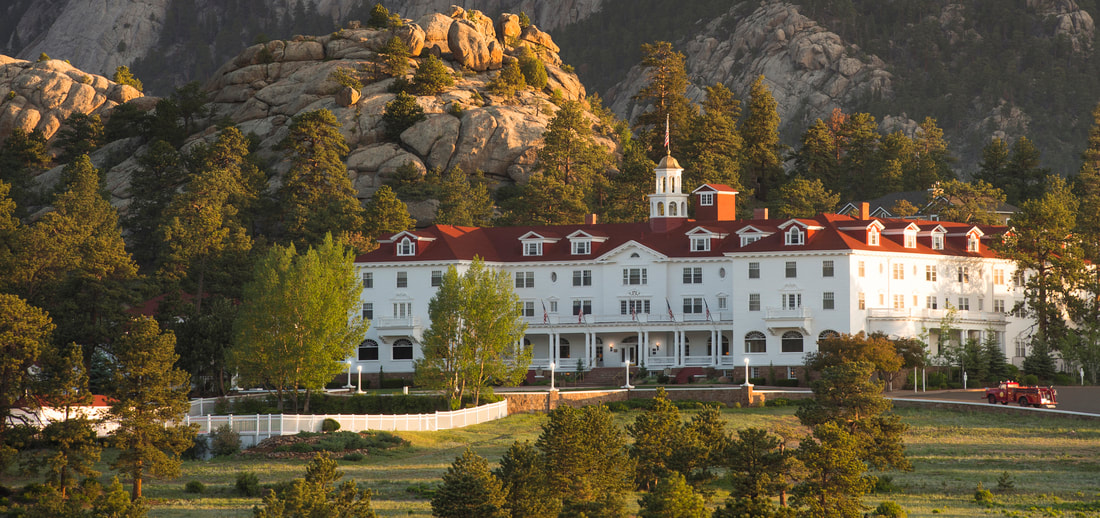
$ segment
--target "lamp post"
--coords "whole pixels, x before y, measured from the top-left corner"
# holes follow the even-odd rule
[[[363,393],[362,388],[361,380],[362,366],[358,364],[357,368],[358,376],[357,386],[358,384],[357,393],[361,394]]]
[[[554,361],[550,363],[551,377],[551,381],[550,390],[552,391],[556,389],[554,387],[555,383],[555,369],[556,365]]]
[[[629,377],[630,373],[629,372],[629,368],[631,363],[629,359],[625,360],[626,382],[622,388],[630,390],[634,388],[630,383]]]
[[[347,378],[346,383],[344,387],[346,389],[350,389],[354,388],[350,381],[352,365],[352,360],[348,359],[346,362],[348,367]]]
[[[744,359],[745,369],[745,386],[750,385],[750,372],[749,370],[750,358],[746,356]]]

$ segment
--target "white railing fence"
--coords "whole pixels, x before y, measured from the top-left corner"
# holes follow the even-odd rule
[[[232,415],[190,415],[185,418],[184,424],[195,424],[199,426],[198,434],[208,434],[222,426],[227,425],[240,434],[242,447],[250,447],[269,437],[296,434],[301,431],[320,432],[324,419],[333,419],[340,423],[340,430],[353,431],[377,430],[390,431],[433,431],[458,428],[503,418],[508,415],[507,399],[499,402],[472,408],[453,411],[438,411],[432,414],[378,415],[304,415],[282,414]]]

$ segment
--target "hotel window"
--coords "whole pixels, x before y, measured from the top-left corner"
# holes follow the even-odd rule
[[[835,296],[834,292],[823,292],[822,306],[824,310],[831,310],[835,308]]]
[[[397,256],[410,256],[415,255],[415,242],[409,238],[405,237],[398,243],[397,250]]]
[[[702,267],[687,267],[683,269],[683,284],[702,284]]]
[[[993,269],[993,281],[995,285],[1003,285],[1005,282],[1004,269]]]
[[[702,297],[685,297],[683,300],[683,314],[702,314],[704,311],[704,305]]]
[[[925,268],[926,277],[926,281],[935,282],[937,281],[937,265],[926,265]]]
[[[969,279],[969,274],[968,267],[958,267],[957,276],[958,282],[963,283],[969,283],[970,277]]]
[[[760,294],[756,293],[750,293],[748,303],[748,311],[760,311]]]
[[[968,311],[970,308],[969,298],[964,297],[960,297],[958,300],[958,309],[962,311]]]
[[[938,300],[936,296],[926,296],[926,309],[938,309]]]
[[[515,288],[533,288],[535,284],[534,281],[534,272],[515,272]]]
[[[757,331],[753,331],[745,334],[745,353],[766,353],[766,336],[764,333]]]
[[[834,277],[834,260],[824,260],[822,263],[822,277]]]
[[[550,303],[550,307],[549,312],[554,314],[558,313],[558,301],[556,300],[551,300]]]
[[[373,273],[369,272],[363,272],[362,275],[362,282],[363,288],[373,288]]]
[[[916,237],[916,233],[911,231],[906,231],[904,235],[904,248],[916,248],[916,243],[917,239]]]
[[[968,236],[967,247],[967,252],[979,252],[979,237],[975,234],[971,234]]]
[[[535,317],[535,306],[534,301],[521,301],[521,312],[523,317]]]
[[[867,230],[867,244],[870,246],[879,246],[880,231],[877,227],[873,227]]]
[[[362,320],[371,320],[374,318],[373,313],[373,303],[362,303]]]
[[[412,342],[407,339],[398,339],[394,344],[392,350],[392,360],[413,360],[413,351]]]
[[[784,333],[781,340],[781,352],[788,353],[799,353],[803,352],[803,335],[796,331],[789,331]]]
[[[620,303],[621,314],[625,315],[646,314],[650,314],[651,305],[650,300],[638,299],[630,299],[626,300],[621,300]]]
[[[893,279],[898,280],[904,280],[904,265],[896,263],[892,265],[892,273]]]
[[[714,193],[700,193],[699,196],[700,206],[710,206],[714,205]]]
[[[573,270],[573,279],[572,286],[592,286],[592,270]]]
[[[1023,271],[1018,271],[1013,274],[1013,283],[1014,287],[1020,287],[1024,286],[1025,281],[1025,277]]]
[[[396,281],[396,288],[407,288],[408,281],[407,280],[407,272],[400,271],[402,272],[397,272]]]
[[[647,269],[643,268],[623,268],[623,285],[643,285],[647,284]]]
[[[941,232],[932,232],[932,250],[944,250],[944,234]]]
[[[442,281],[443,273],[441,270],[436,270],[431,272],[431,286],[436,287],[440,286]]]
[[[760,262],[749,262],[748,265],[748,278],[753,279],[760,278]]]
[[[788,293],[786,294],[782,294],[782,305],[783,309],[788,310],[793,310],[801,308],[802,302],[801,293]]]
[[[745,235],[741,236],[741,246],[743,247],[760,240],[761,236],[755,234],[753,235]]]
[[[360,343],[358,350],[358,361],[375,361],[379,359],[379,345],[375,340],[367,339]]]
[[[865,262],[863,261],[859,261],[858,264],[858,276],[861,277],[865,277]]]
[[[544,244],[540,241],[530,241],[528,242],[524,242],[523,251],[523,256],[541,256],[543,248],[542,245]]]
[[[411,302],[400,302],[396,303],[393,303],[393,318],[408,318],[412,316],[411,311]]]
[[[572,255],[587,255],[591,253],[591,241],[587,240],[578,240],[572,242]]]
[[[999,313],[1005,313],[1005,301],[1001,299],[995,299],[993,302],[993,311]]]
[[[794,261],[787,261],[785,264],[785,278],[797,278],[797,263]]]
[[[787,379],[792,380],[798,379],[797,378],[797,373],[798,375],[797,367],[789,366],[787,368]]]
[[[785,233],[785,245],[803,245],[805,241],[804,237],[805,235],[802,230],[797,227],[793,227]]]
[[[592,314],[592,301],[588,299],[573,300],[573,315],[584,314]]]
[[[705,252],[710,250],[711,238],[704,236],[703,237],[697,236],[693,236],[691,239],[691,252]]]
[[[866,310],[865,293],[861,292],[860,292],[858,295],[858,309],[861,310]]]
[[[893,297],[893,309],[905,309],[905,295],[894,294]]]
[[[717,309],[724,310],[728,308],[728,298],[724,296],[717,297]]]

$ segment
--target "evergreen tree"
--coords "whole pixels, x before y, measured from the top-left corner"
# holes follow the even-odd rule
[[[1018,204],[1024,201],[1037,198],[1043,194],[1044,179],[1051,174],[1051,170],[1040,167],[1040,151],[1026,136],[1022,136],[1013,143],[1011,156],[1005,172],[1010,182],[1009,187],[1005,188],[1009,203]]]
[[[456,459],[443,475],[441,484],[431,501],[433,516],[444,518],[464,518],[474,516],[490,518],[505,518],[511,516],[505,508],[507,496],[499,479],[490,472],[486,459],[466,448],[461,456]]]
[[[626,450],[625,436],[614,422],[610,411],[602,404],[579,409],[563,405],[551,411],[535,446],[544,454],[549,481],[547,487],[549,494],[562,500],[564,515],[577,516],[583,513],[589,516],[624,517],[626,513],[624,495],[631,490],[634,470],[633,462]]]
[[[992,383],[1007,379],[1009,373],[1005,357],[1005,353],[1001,348],[996,332],[990,329],[985,332],[985,338],[982,344],[982,358],[987,370],[985,380]]]
[[[528,47],[521,47],[517,58],[519,67],[526,85],[531,87],[537,90],[541,90],[547,86],[548,82],[547,72],[544,64],[540,58]],[[517,86],[517,90],[524,87]]]
[[[728,468],[727,475],[731,485],[731,499],[745,498],[752,500],[772,497],[786,490],[788,486],[787,476],[791,469],[791,457],[780,450],[781,440],[760,428],[750,428],[738,431],[737,435],[725,452],[725,464]]]
[[[380,3],[375,3],[371,11],[367,26],[371,28],[380,29],[384,29],[389,27],[390,19],[390,12]]]
[[[683,475],[674,472],[659,481],[653,491],[644,495],[639,501],[640,510],[638,518],[709,518],[710,514],[706,507],[703,497],[695,492],[691,486],[687,484]]]
[[[865,475],[865,466],[860,457],[860,441],[835,422],[826,422],[814,426],[813,438],[802,441],[798,450],[798,458],[806,469],[806,476],[801,483],[795,486],[793,502],[804,510],[799,515],[815,518],[861,518],[865,509],[860,499],[874,486],[875,477]]]
[[[636,485],[643,489],[652,489],[658,481],[669,475],[670,471],[668,464],[669,460],[683,444],[685,433],[678,410],[667,397],[663,387],[658,387],[652,407],[637,416],[634,422],[626,427],[627,433],[634,439],[629,451],[636,463]]]
[[[0,181],[8,183],[11,187],[10,195],[21,211],[26,211],[27,206],[32,204],[34,197],[32,178],[34,174],[48,166],[50,162],[50,156],[47,151],[47,142],[43,134],[36,130],[29,133],[20,128],[14,128],[0,147]]]
[[[777,211],[780,218],[811,218],[823,213],[830,213],[836,210],[840,200],[840,196],[827,190],[819,179],[809,180],[796,178],[779,188],[778,198],[782,203]]]
[[[623,155],[618,174],[614,175],[610,180],[608,202],[602,215],[607,222],[611,223],[644,221],[650,212],[647,196],[656,163],[649,159],[642,143],[633,139],[626,139],[623,144]]]
[[[694,186],[706,183],[727,185],[737,190],[742,190],[740,171],[743,147],[743,141],[737,130],[736,124],[740,114],[740,103],[726,86],[720,83],[706,88],[706,98],[703,104],[703,110],[690,118],[689,136],[682,162],[685,168],[685,185]]]
[[[445,224],[463,226],[489,226],[492,220],[494,206],[485,180],[481,172],[477,171],[472,178],[456,166],[444,172],[440,186],[439,203],[435,220],[435,224]]]
[[[769,89],[764,83],[765,78],[762,74],[754,82],[751,88],[749,107],[741,126],[741,134],[744,141],[744,164],[743,168],[746,186],[753,189],[758,200],[765,201],[770,199],[772,195],[771,191],[780,185],[783,175],[783,165],[780,157],[782,148],[780,143],[778,130],[780,121],[777,109],[777,104]]]
[[[279,147],[289,152],[292,165],[278,194],[283,211],[286,239],[301,246],[318,244],[326,233],[345,237],[362,231],[364,224],[363,211],[347,173],[343,160],[349,150],[343,135],[339,131],[340,125],[330,111],[322,109],[295,116],[289,127],[289,133]]]
[[[839,135],[839,129],[849,117],[836,107],[827,122],[818,118],[802,135],[799,149],[794,154],[794,176],[811,180],[818,179],[825,185],[842,188],[846,194],[847,182],[842,179],[840,168],[841,150],[842,140]]]
[[[99,115],[91,115],[75,112],[65,120],[63,128],[57,133],[56,142],[63,151],[58,158],[60,162],[69,162],[82,155],[89,154],[104,143],[104,127]]]
[[[947,143],[944,138],[942,129],[937,126],[935,118],[927,117],[920,124],[913,140],[914,148],[914,155],[910,161],[910,167],[904,172],[905,176],[902,186],[902,190],[917,190],[926,189],[938,182],[953,180],[955,176],[950,167],[954,160],[947,150]]]
[[[429,54],[426,59],[422,60],[412,79],[412,87],[418,95],[435,95],[454,85],[454,78],[446,66],[440,59],[433,55]]]
[[[993,138],[983,149],[978,172],[973,175],[975,180],[981,180],[995,187],[1002,189],[1007,182],[1008,177],[1006,172],[1010,158],[1010,148],[1007,142],[1000,138]]]
[[[649,81],[633,98],[641,104],[651,104],[655,109],[639,115],[633,128],[640,141],[645,143],[649,150],[648,155],[654,161],[669,153],[664,143],[665,130],[667,125],[671,150],[680,150],[686,138],[691,117],[695,110],[685,95],[688,83],[683,54],[674,50],[671,43],[664,41],[658,41],[652,44],[642,44],[641,49],[643,56],[641,64],[646,70],[649,76]]]
[[[520,187],[516,196],[501,200],[502,223],[508,225],[555,225],[580,223],[588,212],[584,202],[584,194],[578,186],[567,185],[562,181],[550,175],[535,173],[530,178],[527,183]]]
[[[870,199],[886,193],[900,190],[904,184],[904,165],[912,155],[912,143],[910,139],[897,132],[883,139],[877,130],[877,123],[874,117],[866,113],[854,113],[838,122],[830,120],[831,127],[836,133],[837,154],[840,158],[840,175],[846,185],[842,192],[856,199]]]
[[[143,84],[138,78],[133,75],[128,66],[123,65],[117,67],[115,72],[112,77],[112,81],[118,84],[131,86],[140,92],[143,91]]]
[[[365,224],[363,230],[367,237],[374,240],[384,235],[413,229],[416,223],[409,214],[406,204],[398,199],[390,187],[384,185],[376,190],[364,209]]]
[[[131,201],[124,224],[130,234],[130,249],[134,257],[140,265],[149,266],[160,256],[163,243],[158,237],[157,231],[163,223],[163,215],[176,192],[177,187],[186,180],[187,170],[182,157],[170,144],[162,140],[158,140],[151,143],[143,154],[135,158],[140,168],[131,176],[130,189],[130,197]]]
[[[501,459],[500,466],[494,473],[501,481],[507,497],[503,506],[512,518],[557,518],[561,503],[547,491],[547,474],[544,466],[545,462],[539,451],[528,441],[521,443],[516,440]]]
[[[189,379],[188,373],[173,367],[178,357],[174,352],[175,340],[171,333],[162,333],[154,320],[148,317],[131,320],[128,330],[118,338],[113,349],[118,365],[109,395],[115,400],[110,409],[110,417],[120,425],[112,434],[119,450],[118,457],[111,463],[111,467],[127,474],[133,481],[132,497],[136,501],[142,498],[142,482],[145,477],[171,478],[178,476],[180,468],[180,454],[192,444],[196,428],[179,424],[190,408],[188,399]]]
[[[543,146],[538,152],[538,163],[545,176],[551,176],[568,186],[575,185],[586,191],[591,185],[595,177],[601,174],[611,164],[611,157],[607,150],[595,142],[591,124],[579,101],[566,101],[550,121],[543,135]]]
[[[410,52],[407,46],[400,37],[392,36],[379,52],[385,56],[384,61],[386,65],[387,71],[392,77],[404,77],[409,68],[409,64]]]
[[[518,61],[512,61],[503,65],[499,74],[489,83],[488,88],[490,92],[507,98],[513,97],[517,90],[522,90],[526,88],[527,84],[519,65]]]
[[[253,518],[289,518],[320,517],[375,518],[371,500],[372,491],[360,489],[354,480],[347,480],[337,486],[336,481],[343,477],[343,473],[337,471],[337,462],[327,453],[317,453],[306,466],[306,475],[304,479],[296,479],[283,491],[270,491],[265,495],[262,508],[253,507]]]
[[[47,313],[31,305],[15,295],[0,292],[0,468],[6,467],[18,452],[9,446],[8,435],[10,426],[20,418],[15,417],[17,410],[33,412],[39,403],[38,399],[24,397],[36,387],[31,369],[47,346],[50,335],[54,328]]]
[[[1001,224],[1001,220],[997,212],[1005,201],[1005,193],[980,179],[970,183],[963,182],[956,180],[950,180],[940,183],[938,187],[930,192],[929,211],[940,214],[940,220],[987,225]]]
[[[1025,374],[1034,375],[1038,377],[1041,383],[1048,383],[1052,382],[1057,371],[1054,360],[1051,355],[1051,349],[1047,341],[1040,336],[1033,339],[1027,355],[1024,359],[1022,367]]]
[[[402,132],[411,127],[418,122],[426,119],[423,110],[416,101],[415,97],[404,92],[399,92],[395,98],[386,104],[382,119],[386,138],[394,141],[398,141]]]

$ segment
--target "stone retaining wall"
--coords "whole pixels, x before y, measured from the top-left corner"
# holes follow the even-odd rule
[[[636,389],[627,389],[587,391],[564,391],[556,390],[544,392],[498,392],[496,393],[509,401],[509,413],[547,412],[563,405],[578,407],[631,399],[648,399],[654,397],[656,388]],[[731,387],[679,389],[681,388],[666,388],[666,392],[670,400],[686,400],[706,402],[720,402],[728,406],[736,404],[743,406],[755,405],[762,406],[765,398],[764,394],[754,392],[751,386],[735,386]]]

